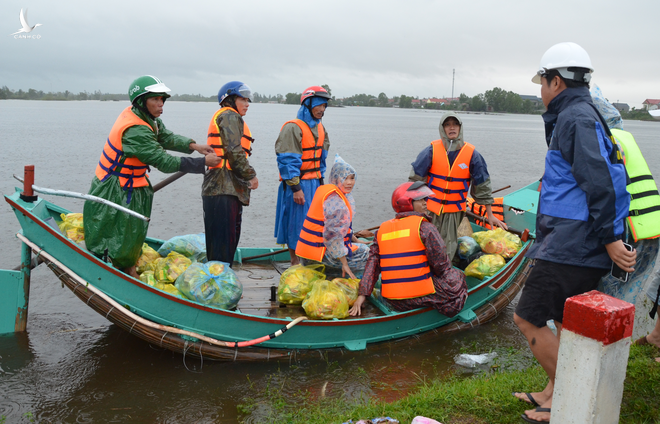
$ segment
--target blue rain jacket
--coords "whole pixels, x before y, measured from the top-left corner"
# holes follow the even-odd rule
[[[589,91],[585,88],[566,88],[549,103],[548,110],[543,116],[548,146],[536,225],[537,240],[528,253],[528,257],[564,264],[598,268],[609,268],[612,264],[604,245],[621,239],[630,201],[626,186],[627,175],[623,163],[617,159],[617,149],[608,136],[609,132],[594,108]]]

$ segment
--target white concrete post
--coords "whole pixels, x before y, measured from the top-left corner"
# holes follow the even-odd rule
[[[568,299],[565,305],[551,415],[551,424],[597,424],[618,423],[624,383],[634,320],[634,305],[594,290]]]

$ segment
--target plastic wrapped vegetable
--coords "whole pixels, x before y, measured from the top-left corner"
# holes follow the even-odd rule
[[[488,254],[480,257],[468,265],[468,266],[465,270],[465,275],[482,280],[486,277],[490,277],[499,271],[506,263],[503,257],[498,254]]]
[[[458,237],[457,243],[458,241],[458,249],[457,249],[460,259],[466,259],[478,252],[480,252],[481,248],[479,244],[471,237],[468,236]]]
[[[173,284],[167,283],[162,283],[157,281],[154,275],[154,271],[144,271],[140,276],[140,280],[145,283],[160,290],[164,291],[181,298],[186,299],[186,298]]]
[[[346,296],[349,307],[353,306],[358,297],[359,279],[345,278],[336,278],[331,281],[336,283],[342,290]]]
[[[82,213],[72,213],[66,214],[63,213],[59,216],[62,218],[62,222],[57,224],[63,234],[68,238],[75,242],[79,242],[84,240],[83,215]]]
[[[142,252],[136,264],[137,273],[141,274],[146,271],[151,269],[153,272],[153,267],[148,265],[150,263],[161,257],[155,249],[151,248],[148,244],[144,243],[142,248]]]
[[[300,305],[310,291],[314,282],[318,280],[324,280],[326,276],[324,275],[325,266],[320,264],[306,266],[298,265],[290,266],[281,276],[278,288],[278,302],[285,304],[295,304]]]
[[[175,285],[188,299],[193,300],[206,305],[212,305],[224,309],[232,309],[236,307],[243,293],[243,288],[234,271],[230,268],[228,264],[218,261],[210,261],[206,263],[195,262],[177,279]]]
[[[191,264],[191,260],[176,252],[170,252],[165,258],[157,259],[154,263],[154,275],[159,282],[166,283],[174,283],[177,279]]]
[[[313,319],[328,319],[337,318],[339,319],[348,317],[348,302],[342,288],[340,288],[338,283],[331,281],[321,280],[315,282],[311,290],[303,301],[302,306],[307,316]]]
[[[151,285],[149,286],[154,286],[158,283],[156,279],[152,270],[148,270],[141,273],[140,274],[140,280],[146,284]]]
[[[207,262],[206,249],[206,242],[204,232],[199,234],[195,234],[176,236],[165,242],[158,250],[159,255],[164,257],[173,251],[179,253],[192,261],[203,262]]]
[[[511,233],[500,228],[497,228],[493,230],[475,233],[472,236],[486,254],[499,254],[506,258],[512,258],[521,249],[522,243],[519,237]]]

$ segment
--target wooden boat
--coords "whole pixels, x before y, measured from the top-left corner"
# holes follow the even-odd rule
[[[524,242],[522,249],[496,274],[481,281],[468,276],[469,295],[463,311],[451,319],[430,308],[422,308],[404,312],[395,312],[374,294],[366,303],[363,316],[353,319],[311,320],[305,318],[301,307],[280,307],[272,295],[289,258],[286,252],[275,253],[280,248],[240,248],[236,255],[234,268],[244,287],[243,297],[234,311],[225,310],[182,299],[147,285],[119,271],[67,238],[48,222],[68,211],[42,198],[24,196],[20,190],[4,198],[14,210],[21,227],[17,235],[23,242],[22,271],[0,270],[0,325],[0,334],[24,330],[27,318],[31,253],[35,253],[76,296],[116,325],[154,345],[187,355],[226,361],[289,359],[317,349],[343,349],[355,351],[387,342],[425,334],[450,333],[474,327],[492,319],[509,304],[524,284],[530,264],[524,256],[533,242],[538,182],[504,197],[505,220],[511,228],[530,229],[531,238]],[[146,242],[156,249],[164,241],[148,238]]]

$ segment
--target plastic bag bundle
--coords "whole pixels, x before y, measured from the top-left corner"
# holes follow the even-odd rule
[[[177,279],[191,264],[191,260],[176,252],[171,252],[164,258],[154,260],[154,275],[159,282],[166,283],[174,283]]]
[[[302,265],[294,265],[287,269],[281,276],[278,288],[278,302],[285,304],[295,304],[300,305],[312,288],[313,283],[318,280],[325,280],[326,277],[324,273],[325,266],[321,264],[304,266]]]
[[[345,295],[347,299],[348,305],[350,308],[354,304],[358,297],[359,279],[345,278],[336,278],[331,281],[337,284]]]
[[[154,275],[154,271],[144,271],[140,276],[140,280],[146,284],[184,299],[186,298],[173,284],[167,283],[162,283],[157,281]]]
[[[522,248],[522,242],[518,236],[502,229],[499,227],[493,230],[474,233],[473,237],[480,246],[483,251],[488,254],[498,254],[508,259],[514,256]]]
[[[339,319],[348,317],[348,302],[342,288],[336,282],[324,280],[314,282],[311,290],[306,297],[302,304],[303,309],[308,317],[314,319],[328,319],[337,318]]]
[[[195,234],[176,236],[165,242],[158,250],[159,255],[165,257],[171,252],[176,252],[188,258],[192,261],[203,262],[207,262],[206,249],[206,242],[204,232],[199,234]]]
[[[488,254],[480,257],[468,265],[465,271],[465,275],[482,280],[486,277],[490,277],[499,271],[506,263],[504,258],[498,254]]]
[[[155,249],[151,248],[148,244],[144,243],[142,248],[142,252],[136,264],[136,269],[139,274],[141,274],[146,271],[149,270],[153,271],[154,267],[148,265],[157,259],[162,258]]]
[[[148,270],[141,273],[140,274],[140,281],[144,282],[144,283],[155,287],[158,282],[156,279],[152,270]]]
[[[481,248],[479,244],[471,237],[468,236],[458,237],[458,249],[457,249],[460,259],[466,259],[478,252],[480,252]]]
[[[236,307],[243,293],[243,288],[234,271],[230,268],[228,264],[218,261],[211,261],[206,263],[197,262],[188,267],[177,279],[175,285],[188,299],[207,305],[212,305],[224,309],[232,309]]]
[[[66,214],[62,213],[60,216],[63,222],[57,224],[61,232],[68,238],[75,242],[79,242],[84,240],[83,217],[83,213],[72,213]]]

